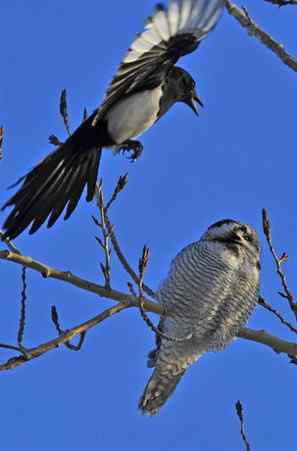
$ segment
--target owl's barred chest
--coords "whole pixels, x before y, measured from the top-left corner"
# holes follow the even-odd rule
[[[202,343],[204,350],[218,350],[223,348],[232,341],[238,330],[244,325],[257,303],[258,293],[258,275],[256,266],[252,264],[246,256],[239,258],[233,255],[226,249],[217,253],[195,244],[190,246],[178,255],[174,262],[169,275],[160,291],[160,297],[172,322],[169,328],[178,331],[179,336],[193,331],[193,338],[189,346],[200,351]]]
[[[173,316],[183,317],[197,324],[204,320],[204,324],[213,321],[220,321],[224,318],[233,317],[232,325],[243,322],[254,307],[257,296],[259,273],[257,267],[246,257],[240,258],[227,249],[216,252],[200,245],[191,245],[178,255],[174,262],[169,276],[160,291],[160,299],[171,312]]]

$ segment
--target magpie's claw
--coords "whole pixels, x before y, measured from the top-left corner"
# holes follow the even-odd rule
[[[132,152],[132,154],[126,158],[132,162],[130,163],[132,163],[136,161],[141,155],[143,151],[143,146],[139,141],[135,141],[129,140],[122,144],[118,150],[120,152],[124,154],[127,152]]]

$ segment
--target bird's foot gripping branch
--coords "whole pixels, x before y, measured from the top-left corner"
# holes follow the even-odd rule
[[[131,154],[128,158],[132,161],[130,162],[135,162],[142,154],[143,150],[143,146],[141,142],[133,140],[128,140],[116,149],[116,153],[123,153],[123,154],[132,152],[131,153]]]

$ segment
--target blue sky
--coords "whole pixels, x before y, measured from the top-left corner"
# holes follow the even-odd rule
[[[112,212],[112,219],[129,260],[136,266],[143,243],[151,248],[151,261],[146,280],[155,289],[166,275],[170,261],[183,246],[197,239],[209,224],[219,219],[230,217],[252,224],[259,231],[263,245],[261,293],[280,310],[285,310],[284,301],[278,296],[279,284],[261,232],[261,208],[267,207],[272,218],[275,247],[290,252],[286,269],[292,291],[297,290],[295,270],[297,264],[296,235],[296,87],[297,75],[279,62],[274,55],[247,34],[226,13],[218,27],[195,53],[184,59],[180,64],[193,74],[205,106],[198,120],[184,105],[178,105],[141,139],[146,148],[140,160],[132,165],[123,157],[114,157],[108,149],[104,154],[101,170],[107,194],[111,192],[119,175],[129,172],[129,185]],[[288,360],[259,345],[238,340],[222,353],[208,355],[190,369],[174,395],[158,416],[152,419],[140,415],[136,405],[151,371],[146,368],[146,353],[152,349],[154,338],[135,310],[123,313],[91,331],[81,353],[72,353],[63,348],[52,352],[14,371],[1,374],[1,439],[3,450],[102,449],[114,451],[119,449],[164,451],[241,449],[238,421],[234,413],[234,404],[239,398],[245,406],[249,437],[255,449],[271,450],[290,449],[295,441],[296,369]],[[79,125],[85,105],[90,112],[98,105],[119,62],[137,32],[141,31],[145,19],[151,12],[154,1],[139,2],[128,0],[124,2],[36,0],[2,0],[0,7],[1,26],[0,121],[6,128],[5,157],[0,164],[0,203],[9,195],[4,189],[49,152],[48,136],[54,132],[63,140],[65,133],[58,112],[58,100],[62,88],[67,88],[72,127]],[[22,252],[58,268],[72,271],[99,283],[103,282],[98,265],[102,257],[93,237],[97,231],[90,217],[97,212],[94,205],[83,201],[69,222],[60,221],[51,231],[43,229],[31,238],[26,232],[16,241]],[[24,344],[29,347],[55,336],[50,320],[50,305],[56,304],[65,327],[70,327],[96,314],[111,304],[86,293],[30,272],[28,276],[29,290],[28,326]],[[288,7],[279,9],[260,0],[249,0],[246,4],[252,17],[297,56],[295,29],[297,9]],[[17,328],[20,285],[20,267],[1,261],[0,271],[1,288],[0,342],[14,342]],[[281,325],[259,308],[251,318],[249,325],[294,340]],[[128,279],[115,262],[113,276],[113,287],[123,290]],[[3,361],[8,355],[1,350]]]

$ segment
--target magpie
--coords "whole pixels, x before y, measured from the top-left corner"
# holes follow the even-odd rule
[[[175,65],[179,58],[196,50],[200,43],[215,26],[220,18],[224,8],[224,0],[169,0],[168,8],[158,4],[153,15],[148,19],[144,31],[137,36],[114,76],[101,106],[80,125],[68,139],[16,183],[23,183],[18,191],[5,204],[2,209],[13,206],[12,210],[5,221],[3,238],[14,239],[31,224],[29,234],[35,233],[49,217],[47,227],[52,227],[66,207],[65,220],[71,216],[77,205],[84,189],[87,185],[87,202],[91,201],[94,195],[102,148],[113,148],[115,152],[132,152],[131,157],[134,161],[141,153],[144,147],[135,139],[154,124],[177,102],[184,102],[198,115],[196,103],[203,105],[195,89],[195,82],[189,73]]]

